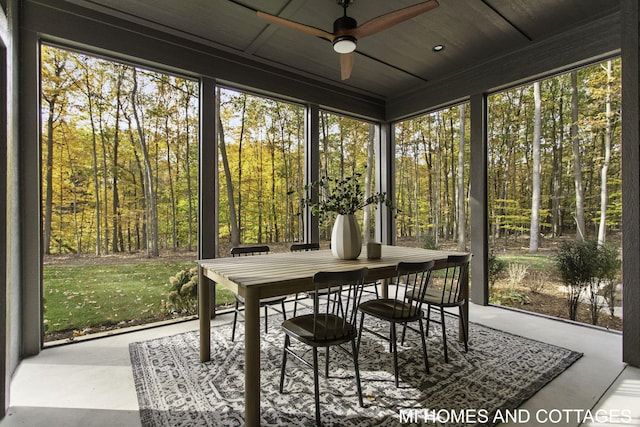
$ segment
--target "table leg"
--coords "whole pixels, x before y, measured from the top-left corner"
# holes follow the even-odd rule
[[[248,427],[260,425],[260,317],[259,297],[256,292],[248,287],[245,297],[245,425]]]
[[[469,340],[469,280],[468,269],[465,278],[466,282],[463,286],[464,294],[463,293],[464,302],[461,308],[463,314],[464,322],[462,318],[459,319],[459,340],[464,341],[465,334]]]
[[[208,279],[204,274],[204,270],[202,266],[198,266],[198,309],[199,321],[200,343],[200,359],[202,363],[210,360],[210,299],[210,284]]]
[[[388,297],[388,278],[387,280],[386,278],[381,280],[381,298],[383,299],[387,299]]]
[[[467,298],[462,307],[462,311],[464,319],[459,319],[459,341],[463,342],[466,334],[468,340],[469,332],[468,326],[469,308],[469,303]]]

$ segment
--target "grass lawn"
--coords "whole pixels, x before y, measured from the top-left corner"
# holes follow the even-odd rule
[[[45,341],[57,340],[102,330],[129,326],[177,317],[162,308],[171,287],[169,279],[179,271],[190,269],[196,265],[193,259],[174,260],[121,260],[117,262],[109,262],[99,259],[94,259],[81,263],[57,263],[45,264],[43,286],[44,297]],[[501,275],[501,279],[492,293],[492,303],[516,306],[525,310],[563,317],[565,309],[565,296],[556,289],[561,285],[555,265],[555,257],[550,254],[527,254],[506,252],[497,254],[498,258],[505,262],[507,268]],[[509,265],[527,265],[527,277],[519,279],[515,285],[509,278]],[[216,289],[216,300],[219,306],[234,302],[233,294],[219,285]],[[532,287],[539,281],[538,276],[549,282],[543,292],[531,293]],[[547,300],[538,301],[543,295],[552,294],[554,305]],[[435,271],[434,278],[443,273]],[[513,301],[513,295],[520,297]]]
[[[167,294],[170,288],[169,278],[181,270],[189,269],[195,266],[195,261],[164,261],[154,262],[63,265],[45,265],[43,274],[44,316],[45,336],[65,331],[76,331],[80,333],[88,329],[94,330],[115,325],[126,325],[167,318],[172,316],[163,310],[162,301],[167,299]],[[217,286],[217,304],[223,304],[233,299],[233,294]]]

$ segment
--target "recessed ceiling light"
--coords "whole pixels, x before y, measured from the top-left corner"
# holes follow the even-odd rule
[[[445,47],[446,46],[440,44],[438,45],[433,46],[432,50],[435,52],[441,52]]]

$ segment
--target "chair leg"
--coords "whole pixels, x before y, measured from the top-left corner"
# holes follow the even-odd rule
[[[283,354],[281,369],[280,387],[279,389],[280,393],[284,393],[284,386],[283,388],[284,382],[286,365],[287,357],[287,350],[290,344],[290,339],[288,335],[285,335],[285,340]]]
[[[420,332],[422,342],[424,357],[426,372],[428,374],[430,374],[430,367],[429,365],[427,351],[425,333],[424,329],[423,320],[419,318],[419,322]]]
[[[239,308],[239,302],[237,298],[236,297],[235,306],[234,317],[232,331],[232,341],[233,343],[235,339],[235,335],[237,320]]]
[[[390,322],[391,337],[390,346],[392,347],[394,363],[395,383],[396,387],[399,387],[398,370],[398,359],[397,354],[398,352],[396,338],[396,326],[395,322]]]
[[[462,328],[464,344],[465,348],[465,352],[468,352],[468,339],[466,327]],[[466,319],[465,319],[462,307],[459,308],[459,313],[462,324],[466,326]]]
[[[285,300],[281,301],[281,305],[282,311],[283,320],[287,320],[286,313],[285,304]]]
[[[315,406],[316,423],[317,427],[321,425],[320,420],[319,396],[319,389],[318,366],[318,356],[317,347],[313,347],[313,360],[314,382]]]
[[[404,344],[406,332],[407,326],[406,324],[403,324],[403,328],[401,338],[401,345],[403,346]]]
[[[443,343],[444,351],[445,362],[448,363],[448,358],[447,341],[446,334],[445,319],[444,308],[440,307],[442,330]]]
[[[267,305],[264,306],[265,318],[265,334],[269,333],[268,332],[268,309]]]
[[[359,351],[361,340],[362,331],[363,327],[364,317],[364,312],[362,312],[361,317],[360,324],[358,330],[358,338],[357,345],[358,351]]]
[[[328,378],[329,378],[329,363],[330,351],[330,347],[326,347],[325,360],[325,377]]]
[[[359,355],[358,353],[358,349],[356,345],[355,339],[352,339],[352,353],[353,355],[355,372],[357,388],[358,395],[360,407],[364,407],[362,392],[358,360]]]
[[[299,297],[299,296],[298,292],[295,296],[294,303],[293,317],[296,317],[298,301]]]

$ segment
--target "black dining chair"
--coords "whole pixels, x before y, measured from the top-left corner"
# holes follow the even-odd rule
[[[460,255],[451,255],[447,257],[446,268],[436,270],[432,276],[430,285],[426,292],[422,298],[423,303],[427,305],[426,320],[426,327],[428,333],[430,321],[441,324],[445,363],[449,361],[448,355],[445,316],[445,309],[450,308],[458,308],[458,314],[453,311],[447,311],[447,313],[459,318],[462,324],[466,325],[463,307],[468,296],[468,277],[469,265],[472,255],[470,254],[464,254]],[[468,351],[468,333],[465,327],[461,327],[463,337],[465,352]],[[430,316],[432,307],[440,311],[439,319],[434,319]]]
[[[350,352],[340,345],[351,342],[351,353],[354,364],[356,382],[360,407],[364,406],[363,402],[358,363],[358,349],[356,342],[358,335],[356,326],[357,310],[362,294],[364,282],[368,269],[365,267],[360,269],[336,272],[319,272],[314,275],[313,280],[315,287],[313,313],[296,316],[286,320],[282,324],[282,328],[285,333],[285,338],[281,371],[280,390],[283,394],[287,357],[290,356],[313,369],[316,425],[320,425],[319,380],[318,363],[318,348],[326,348],[328,359],[328,353],[331,347],[336,347],[348,353]],[[293,339],[312,347],[312,363],[308,362],[303,355],[295,352],[290,346]],[[319,300],[319,292],[327,288],[335,298],[340,300],[340,304],[321,304]]]
[[[303,243],[293,244],[289,247],[291,252],[302,252],[320,250],[320,245],[316,241],[311,243]],[[304,292],[295,294],[293,315],[295,317],[297,313],[297,309],[298,303],[308,308],[312,308],[309,305],[302,301],[309,298],[312,298],[312,292]],[[326,291],[324,290],[321,292],[326,295]]]
[[[396,324],[405,325],[417,322],[419,326],[419,332],[422,342],[424,360],[426,372],[429,373],[429,366],[423,322],[422,298],[426,292],[434,262],[400,262],[396,267],[396,277],[391,289],[392,295],[385,299],[378,299],[362,302],[358,308],[361,313],[358,342],[359,348],[364,324],[365,314],[390,323],[390,333],[388,337],[374,331],[366,330],[390,342],[390,350],[393,354],[395,381],[395,386],[399,387],[398,370],[398,351],[396,331]]]
[[[314,250],[318,250],[320,249],[320,245],[316,242],[311,242],[313,243],[302,243],[292,244],[290,247],[290,251],[292,252],[309,251]]]
[[[265,333],[268,333],[268,309],[271,309],[282,314],[283,318],[286,319],[286,315],[285,304],[286,296],[278,296],[266,298],[260,300],[260,307],[264,307],[265,319]],[[270,249],[269,246],[263,245],[257,246],[250,246],[234,247],[230,250],[233,257],[265,254],[269,253]],[[234,317],[232,331],[232,341],[235,341],[235,336],[237,320],[239,315],[243,315],[241,306],[244,306],[245,301],[243,297],[237,294],[235,296],[235,304]],[[281,306],[281,310],[276,308],[277,304]]]

